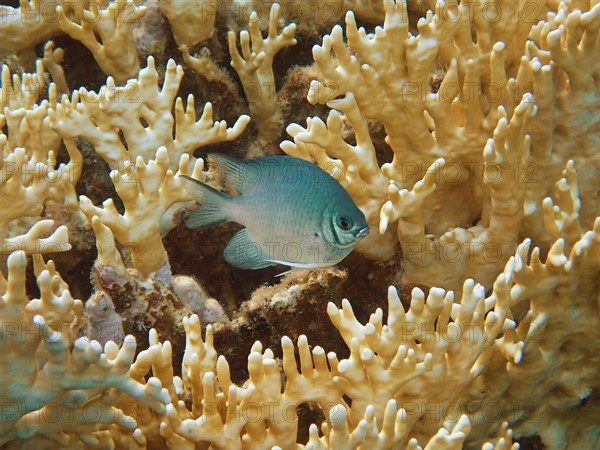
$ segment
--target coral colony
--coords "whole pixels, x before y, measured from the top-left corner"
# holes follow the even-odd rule
[[[0,7],[0,157],[0,449],[488,449],[600,449],[600,4],[597,0],[412,0],[248,1],[104,0],[23,0]],[[197,204],[184,187],[184,175],[222,190],[218,174],[204,168],[208,151],[242,159],[283,153],[315,163],[340,183],[364,215],[371,231],[339,266],[302,270],[274,278],[281,266],[248,272],[231,266],[222,257],[226,243],[239,228],[233,224],[197,231],[183,225]]]

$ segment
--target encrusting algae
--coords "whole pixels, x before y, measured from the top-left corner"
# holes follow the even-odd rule
[[[0,55],[2,62],[0,112],[0,448],[163,449],[559,449],[600,448],[600,355],[600,5],[596,0],[562,1],[401,2],[395,0],[258,3],[236,0],[181,2],[161,0],[80,2],[25,0],[0,7]],[[246,171],[268,168],[284,177],[249,184]],[[277,262],[299,269],[277,279]],[[296,183],[290,182],[290,167],[302,169]],[[316,241],[319,258],[304,259]],[[328,183],[306,183],[306,173]],[[241,240],[256,252],[238,252]]]

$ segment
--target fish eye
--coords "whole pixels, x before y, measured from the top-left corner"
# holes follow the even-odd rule
[[[338,216],[336,220],[338,227],[344,231],[347,231],[351,229],[353,225],[353,223],[352,219],[344,216]]]

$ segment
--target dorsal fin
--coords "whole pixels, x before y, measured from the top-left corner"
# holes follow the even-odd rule
[[[228,155],[213,153],[209,153],[208,158],[209,164],[211,168],[215,168],[216,179],[224,189],[233,189],[242,194],[247,189],[247,184],[252,174],[250,174],[250,164],[247,162]]]
[[[224,154],[210,153],[208,159],[210,168],[214,170],[216,179],[223,189],[233,189],[240,193],[248,193],[266,183],[280,182],[284,180],[288,183],[294,182],[299,183],[319,180],[336,182],[335,180],[315,165],[301,159],[285,155],[274,155],[242,160]]]

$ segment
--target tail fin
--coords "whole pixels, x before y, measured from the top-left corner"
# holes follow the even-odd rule
[[[187,192],[199,203],[199,207],[192,212],[186,222],[187,228],[202,228],[217,225],[229,221],[226,211],[226,207],[229,196],[197,180],[186,176],[180,176],[184,181],[184,186]]]

